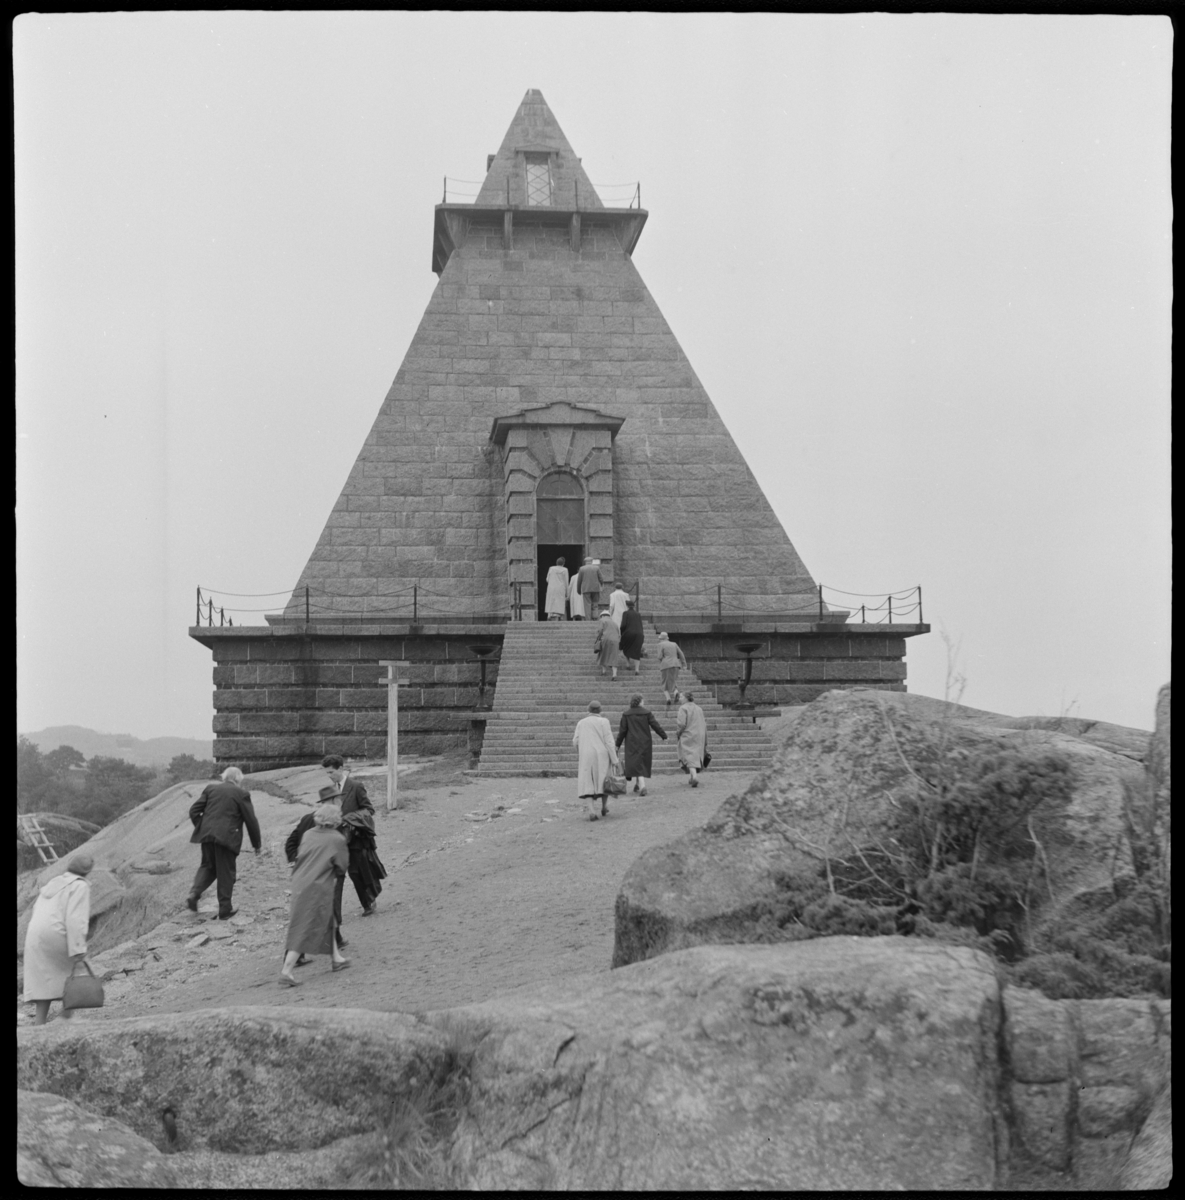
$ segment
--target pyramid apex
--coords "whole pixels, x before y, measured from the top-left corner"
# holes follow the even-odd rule
[[[602,208],[603,204],[540,90],[530,87],[525,93],[499,149],[488,161],[486,176],[477,198],[477,205],[495,205],[591,209]]]

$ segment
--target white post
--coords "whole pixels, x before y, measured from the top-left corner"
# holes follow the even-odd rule
[[[389,813],[398,807],[397,798],[398,726],[398,687],[406,684],[410,681],[396,677],[396,668],[410,666],[407,660],[380,660],[380,665],[387,666],[388,706],[387,767],[387,792],[386,809]]]

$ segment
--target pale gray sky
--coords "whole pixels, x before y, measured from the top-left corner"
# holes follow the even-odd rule
[[[832,587],[873,593],[922,584],[933,634],[908,643],[909,689],[941,696],[947,657],[938,629],[960,643],[966,703],[1011,714],[1073,714],[1150,728],[1155,690],[1169,675],[1170,129],[1172,30],[1167,18],[1106,16],[259,13],[26,14],[15,22],[19,730],[69,722],[141,736],[211,736],[211,654],[187,637],[196,587],[271,593],[294,585],[372,423],[437,280],[430,270],[432,214],[445,175],[479,181],[528,87],[540,88],[595,184],[640,179],[649,219],[634,261],[810,571]]]

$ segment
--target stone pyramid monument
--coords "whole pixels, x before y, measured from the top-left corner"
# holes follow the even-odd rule
[[[410,611],[413,586],[420,615],[535,618],[543,575],[561,553],[571,570],[585,554],[600,560],[602,577],[639,590],[642,609],[657,614],[707,612],[721,596],[727,610],[749,614],[787,613],[819,606],[814,584],[631,259],[647,215],[640,207],[605,207],[539,90],[527,91],[473,203],[437,205],[432,265],[440,279],[394,381],[286,609],[287,618],[332,616],[376,617]]]
[[[318,761],[325,753],[372,760],[392,756],[389,722],[397,704],[398,749],[404,753],[468,746],[487,773],[574,771],[569,729],[601,683],[588,651],[592,631],[583,625],[539,625],[546,571],[562,556],[571,571],[587,556],[600,560],[602,578],[634,593],[652,641],[662,629],[679,642],[710,713],[710,738],[723,769],[752,769],[761,756],[754,706],[805,703],[835,687],[905,688],[905,639],[925,632],[918,593],[915,618],[889,606],[886,620],[828,608],[631,260],[648,215],[639,202],[605,204],[538,90],[528,91],[475,196],[435,207],[431,262],[440,279],[388,394],[285,609],[255,626],[214,624],[212,600],[188,633],[213,652],[215,758],[254,770]],[[652,648],[638,686],[655,691],[657,672]],[[618,707],[627,701],[625,679],[602,697]],[[401,686],[387,686],[388,663],[398,665]]]

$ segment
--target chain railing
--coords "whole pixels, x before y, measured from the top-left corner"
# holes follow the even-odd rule
[[[640,181],[620,184],[594,184],[594,199],[606,208],[641,208]],[[480,195],[485,182],[465,180],[444,176],[442,204],[474,204]],[[585,195],[582,202],[579,180],[572,180],[571,196],[561,196],[553,181],[551,191],[551,204],[538,206],[527,204],[519,205],[524,208],[540,207],[565,208],[569,201],[574,209],[582,211],[596,211],[588,206],[589,196]],[[505,181],[505,187],[492,203],[498,206],[511,207],[511,182],[508,174]]]
[[[352,596],[316,592],[311,586],[263,594],[239,594],[197,587],[196,625],[210,627],[234,625],[234,618],[266,613],[270,623],[298,623],[389,620],[417,624],[441,622],[491,624],[520,621],[540,603],[535,582],[511,583],[507,609],[476,610],[452,594],[418,582],[398,586],[368,595]],[[921,586],[885,593],[855,593],[820,584],[813,590],[776,598],[777,608],[756,608],[726,582],[709,585],[695,603],[678,612],[652,613],[643,611],[641,579],[622,587],[633,595],[636,610],[650,621],[661,623],[735,624],[747,621],[832,624],[891,625],[924,623]],[[276,601],[266,607],[243,606],[229,602],[240,599]]]

